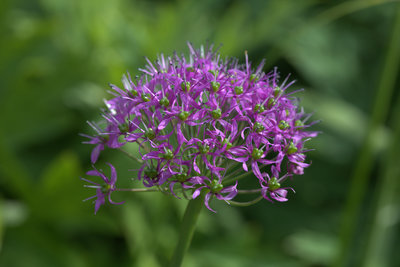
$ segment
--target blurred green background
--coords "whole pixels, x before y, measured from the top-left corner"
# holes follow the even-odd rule
[[[307,112],[314,112],[314,120],[323,120],[313,129],[324,132],[309,145],[316,149],[308,155],[313,164],[303,175],[292,180],[296,192],[287,203],[271,203],[264,201],[248,208],[230,207],[217,201],[211,204],[219,211],[216,215],[203,209],[192,245],[183,265],[188,267],[295,266],[400,266],[399,223],[400,214],[399,181],[400,95],[399,91],[400,5],[398,1],[312,1],[258,0],[244,1],[222,0],[192,1],[64,0],[1,0],[0,6],[0,193],[0,266],[8,267],[65,266],[137,266],[152,267],[163,266],[170,257],[177,238],[179,224],[186,203],[167,196],[151,193],[115,193],[115,201],[127,200],[123,206],[103,206],[95,217],[92,203],[81,201],[94,193],[79,180],[90,167],[90,146],[81,144],[85,139],[78,133],[93,133],[85,121],[99,119],[99,109],[110,96],[107,92],[109,82],[119,85],[123,72],[138,74],[137,68],[145,64],[144,55],[154,61],[159,53],[170,54],[175,50],[187,53],[186,41],[191,41],[196,47],[207,42],[223,45],[220,51],[223,55],[235,56],[243,62],[245,49],[254,65],[266,59],[265,72],[277,65],[283,76],[290,73],[297,82],[293,89],[305,87],[306,91],[298,94]],[[109,171],[104,162],[113,162],[119,172],[119,184],[129,186],[134,173],[127,170],[137,168],[123,155],[106,149],[97,165]]]

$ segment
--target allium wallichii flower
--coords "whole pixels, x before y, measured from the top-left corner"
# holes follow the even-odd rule
[[[116,189],[115,185],[117,178],[117,174],[114,166],[108,163],[111,169],[111,176],[109,179],[100,169],[100,171],[95,168],[85,174],[92,176],[97,176],[103,179],[103,183],[101,184],[97,183],[81,177],[81,180],[86,181],[92,185],[85,185],[85,187],[92,188],[96,188],[96,195],[90,197],[84,200],[85,201],[91,199],[96,198],[95,203],[95,212],[96,214],[101,205],[105,204],[106,197],[111,204],[123,204],[123,202],[118,203],[111,200],[111,193]]]
[[[294,191],[291,187],[281,188],[280,182],[281,183],[288,177],[292,175],[288,173],[283,176],[279,179],[279,173],[277,169],[273,166],[271,168],[272,177],[270,177],[267,172],[265,176],[266,177],[261,180],[260,181],[261,189],[261,193],[264,198],[272,202],[271,198],[277,201],[283,202],[288,200],[286,197],[288,189],[292,190],[294,193]],[[269,193],[270,197],[267,197]]]
[[[209,203],[209,201],[212,196],[216,196],[218,200],[223,200],[227,201],[232,199],[236,196],[237,192],[237,182],[236,184],[232,186],[224,187],[219,179],[214,179],[212,180],[207,177],[196,177],[194,178],[198,178],[193,181],[194,184],[199,185],[201,186],[199,187],[196,186],[196,189],[192,195],[193,199],[197,198],[200,194],[203,189],[205,189],[206,193],[204,203],[207,208],[211,211],[215,212],[214,210],[210,208]],[[222,193],[225,193],[226,195],[222,195]]]
[[[263,62],[256,69],[252,69],[246,53],[246,61],[244,65],[239,65],[236,59],[221,59],[219,54],[211,48],[196,50],[188,43],[190,54],[188,59],[175,53],[172,57],[160,56],[154,64],[148,59],[148,65],[142,71],[143,75],[133,80],[129,74],[122,79],[123,89],[111,84],[113,98],[104,102],[108,109],[103,115],[106,126],[102,129],[93,123],[89,124],[96,130],[98,135],[93,137],[85,135],[90,139],[87,143],[96,145],[91,156],[92,163],[96,162],[100,153],[105,147],[114,148],[121,148],[130,142],[139,144],[140,161],[142,165],[136,177],[147,187],[153,187],[177,197],[196,198],[203,192],[205,205],[210,210],[209,202],[212,197],[230,203],[238,192],[238,179],[244,177],[243,173],[259,181],[260,187],[257,192],[267,200],[286,201],[289,187],[281,187],[281,183],[286,182],[286,177],[304,174],[304,168],[308,167],[305,154],[308,150],[304,146],[306,141],[316,136],[318,132],[306,131],[314,122],[307,123],[310,116],[297,106],[297,99],[292,96],[294,92],[288,93],[288,89],[294,81],[289,82],[287,77],[282,83],[276,68],[268,73],[262,72]],[[97,193],[96,210],[115,188],[115,169],[110,165],[112,169],[112,178],[108,180],[98,170],[95,175],[102,177],[109,187],[104,194]]]

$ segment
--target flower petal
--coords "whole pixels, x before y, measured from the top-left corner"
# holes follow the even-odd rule
[[[213,212],[216,213],[216,211],[210,208],[212,207],[209,206],[209,202],[212,195],[211,193],[207,193],[204,200],[204,203],[207,208],[208,209]]]
[[[96,163],[96,162],[98,159],[99,155],[102,150],[104,150],[104,145],[102,144],[97,145],[92,151],[91,154],[91,162],[92,164]]]
[[[111,185],[114,185],[117,179],[117,174],[115,168],[111,163],[107,163],[107,165],[109,165],[111,169],[111,173],[110,182]]]

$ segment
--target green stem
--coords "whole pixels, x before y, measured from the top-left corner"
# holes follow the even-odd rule
[[[141,164],[144,162],[140,159],[136,157],[127,151],[121,148],[118,148],[118,150],[119,150],[125,154],[127,156],[133,160]]]
[[[238,176],[234,177],[233,178],[231,174],[229,175],[228,176],[223,182],[224,185],[227,185],[231,183],[239,180],[240,179],[248,177],[248,176],[253,174],[254,173],[247,171],[249,172],[244,172],[244,173]]]
[[[118,188],[114,191],[119,191],[136,192],[156,192],[160,191],[159,189],[151,188],[150,189],[144,188]]]
[[[338,257],[334,263],[334,266],[347,266],[349,255],[352,250],[351,248],[358,219],[360,207],[364,198],[373,164],[374,140],[376,137],[376,133],[385,121],[388,113],[394,89],[399,62],[400,54],[400,12],[399,12],[394,26],[392,38],[390,42],[384,63],[381,78],[378,87],[377,94],[370,119],[368,131],[354,169],[347,201],[344,212],[340,238],[340,249]]]
[[[260,196],[255,199],[251,201],[246,202],[242,202],[232,201],[233,200],[228,201],[231,205],[235,206],[239,206],[244,207],[252,205],[257,203],[263,199],[263,196]]]
[[[242,164],[234,163],[232,164],[230,165],[232,166],[227,167],[227,171],[228,170],[230,171],[225,175],[224,179],[228,179],[235,175],[239,172],[243,171],[242,166]],[[232,167],[235,168],[235,169],[231,171],[231,170],[228,169]],[[226,162],[228,161],[227,159]]]
[[[238,194],[250,194],[259,193],[261,192],[261,188],[257,189],[243,190],[238,190]]]
[[[204,197],[201,195],[195,199],[190,200],[186,208],[181,227],[180,232],[179,240],[174,252],[171,262],[169,266],[172,267],[180,267],[182,263],[184,256],[190,245],[194,232],[196,223],[202,207],[203,205],[203,201]]]

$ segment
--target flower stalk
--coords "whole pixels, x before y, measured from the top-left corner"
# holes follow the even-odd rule
[[[198,219],[201,209],[202,209],[204,196],[201,195],[197,198],[189,201],[184,214],[179,234],[179,238],[170,263],[169,267],[180,267],[182,263],[184,257],[190,245],[195,229],[196,223]]]

